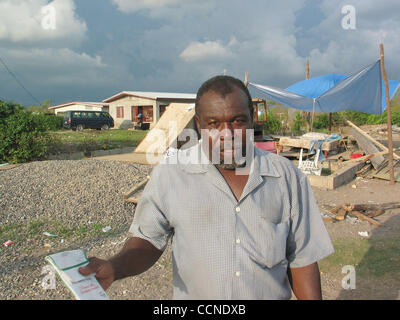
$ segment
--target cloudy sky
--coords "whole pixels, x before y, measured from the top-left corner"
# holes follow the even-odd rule
[[[251,82],[284,88],[305,78],[305,60],[310,59],[310,77],[318,76],[329,73],[350,74],[379,59],[379,43],[383,42],[385,46],[386,66],[390,79],[400,80],[400,59],[396,59],[400,49],[400,0],[248,0],[53,0],[0,0],[0,92],[0,98],[26,105],[49,99],[53,105],[71,101],[101,101],[121,91],[162,91],[195,93],[202,82],[215,75],[224,73],[243,79],[247,70]],[[351,5],[354,11],[342,10],[345,5]]]

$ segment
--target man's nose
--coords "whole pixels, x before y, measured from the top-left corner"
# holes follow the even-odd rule
[[[229,121],[225,122],[223,122],[221,126],[220,134],[220,138],[223,139],[231,139],[233,135],[233,130],[232,123]]]

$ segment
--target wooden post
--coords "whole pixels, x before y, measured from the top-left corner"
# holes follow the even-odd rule
[[[389,89],[388,80],[385,68],[384,59],[384,48],[383,44],[380,44],[380,50],[381,70],[385,85],[386,103],[387,116],[388,138],[389,160],[390,183],[392,185],[396,184],[395,183],[394,173],[393,158],[393,151],[392,130],[391,107],[390,100],[390,96]]]
[[[311,114],[310,112],[302,111],[302,116],[305,121],[306,121],[307,131],[308,132],[310,132],[311,127],[310,122]],[[308,80],[309,80],[310,70],[310,66],[308,58],[306,61],[306,74],[305,79]]]
[[[244,83],[247,89],[249,81],[248,80],[248,72],[245,72],[245,76]]]
[[[264,121],[267,121],[267,104],[265,100],[264,103]]]
[[[309,66],[309,60],[307,60],[306,63],[306,80],[310,79],[309,78],[310,69]]]

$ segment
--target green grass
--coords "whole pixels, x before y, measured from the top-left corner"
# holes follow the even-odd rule
[[[400,271],[399,267],[400,263],[400,242],[398,237],[392,237],[390,238],[360,239],[339,239],[334,242],[335,253],[320,261],[319,265],[322,272],[332,274],[337,276],[342,275],[341,271],[343,266],[348,265],[354,266],[358,276],[365,278],[375,278],[379,279],[383,277],[390,277],[400,282]]]
[[[61,142],[65,142],[74,143],[84,142],[88,140],[101,143],[102,142],[114,143],[127,144],[136,144],[140,142],[145,136],[149,132],[146,130],[128,130],[117,129],[113,130],[104,131],[92,130],[84,130],[83,132],[69,131],[71,130],[59,131],[51,133],[53,136],[59,138]]]
[[[24,242],[28,240],[63,239],[84,239],[90,237],[105,236],[113,236],[118,234],[120,230],[113,229],[105,234],[102,230],[106,225],[100,224],[91,224],[78,227],[73,227],[67,226],[60,221],[54,220],[35,220],[24,224],[12,224],[0,226],[0,243],[3,243],[8,240],[11,240],[15,242]],[[56,237],[48,237],[42,233],[47,232],[58,236]]]
[[[128,130],[116,129],[114,130],[103,131],[97,130],[85,130],[82,132],[78,132],[70,130],[65,130],[54,132],[50,132],[53,142],[50,148],[52,154],[58,152],[60,153],[67,152],[92,151],[101,149],[106,150],[125,147],[134,147],[138,145],[148,132],[147,130]]]

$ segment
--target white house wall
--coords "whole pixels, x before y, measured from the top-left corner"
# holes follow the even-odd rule
[[[157,107],[157,104],[155,100],[135,97],[126,97],[113,101],[109,103],[109,114],[113,117],[114,121],[115,127],[120,128],[126,128],[133,127],[132,118],[132,107],[137,106],[153,106],[153,123],[157,122],[159,115],[159,111]],[[117,107],[124,107],[124,118],[117,118]],[[158,111],[158,116],[156,115]]]
[[[54,109],[56,115],[61,112],[72,111],[85,111],[89,110],[94,111],[102,111],[103,108],[101,106],[97,107],[93,106],[89,106],[78,104],[73,104],[75,105],[71,105]]]

